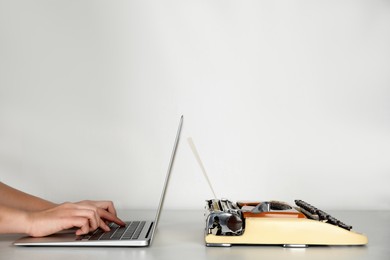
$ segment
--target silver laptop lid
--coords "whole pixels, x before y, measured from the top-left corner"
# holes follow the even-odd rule
[[[167,188],[168,186],[169,180],[172,170],[174,163],[175,158],[177,149],[179,142],[182,128],[183,122],[184,119],[182,114],[180,120],[175,140],[168,168],[163,188],[155,219],[152,229],[151,236],[150,244],[152,243],[154,236],[155,230],[158,224],[159,219],[160,217],[164,202]]]

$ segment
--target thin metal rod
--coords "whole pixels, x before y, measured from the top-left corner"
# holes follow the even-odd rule
[[[204,167],[199,155],[199,154],[191,137],[190,136],[187,140],[196,159],[202,171],[204,176],[206,179],[211,190],[213,194],[215,199],[217,199],[217,197],[215,193],[211,183],[206,172],[205,167]]]

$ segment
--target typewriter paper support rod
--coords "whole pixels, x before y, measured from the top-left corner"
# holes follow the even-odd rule
[[[193,141],[191,137],[190,136],[187,140],[192,151],[202,171],[205,178],[206,179],[211,190],[215,199],[217,199],[217,197],[210,181],[208,177],[208,175],[202,162],[198,152]]]

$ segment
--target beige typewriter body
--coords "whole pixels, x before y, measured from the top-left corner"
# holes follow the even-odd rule
[[[256,245],[282,245],[286,247],[305,247],[309,245],[364,245],[368,243],[368,239],[365,235],[352,231],[352,227],[348,226],[324,212],[304,202],[304,204],[296,207],[292,207],[285,203],[278,202],[248,203],[233,203],[227,200],[209,200],[206,206],[206,220],[205,241],[207,246],[220,246],[243,245],[247,244]],[[274,203],[278,209],[273,209],[272,203]]]

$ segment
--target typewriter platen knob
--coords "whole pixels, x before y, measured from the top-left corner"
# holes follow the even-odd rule
[[[207,215],[206,220],[206,229],[208,234],[223,235],[241,235],[243,232],[243,223],[242,216],[241,212],[237,206],[230,201],[225,199],[223,200],[213,199],[207,201],[206,208]]]
[[[229,229],[234,233],[241,231],[242,231],[243,223],[242,219],[240,218],[236,215],[231,215],[228,219],[226,224]]]

